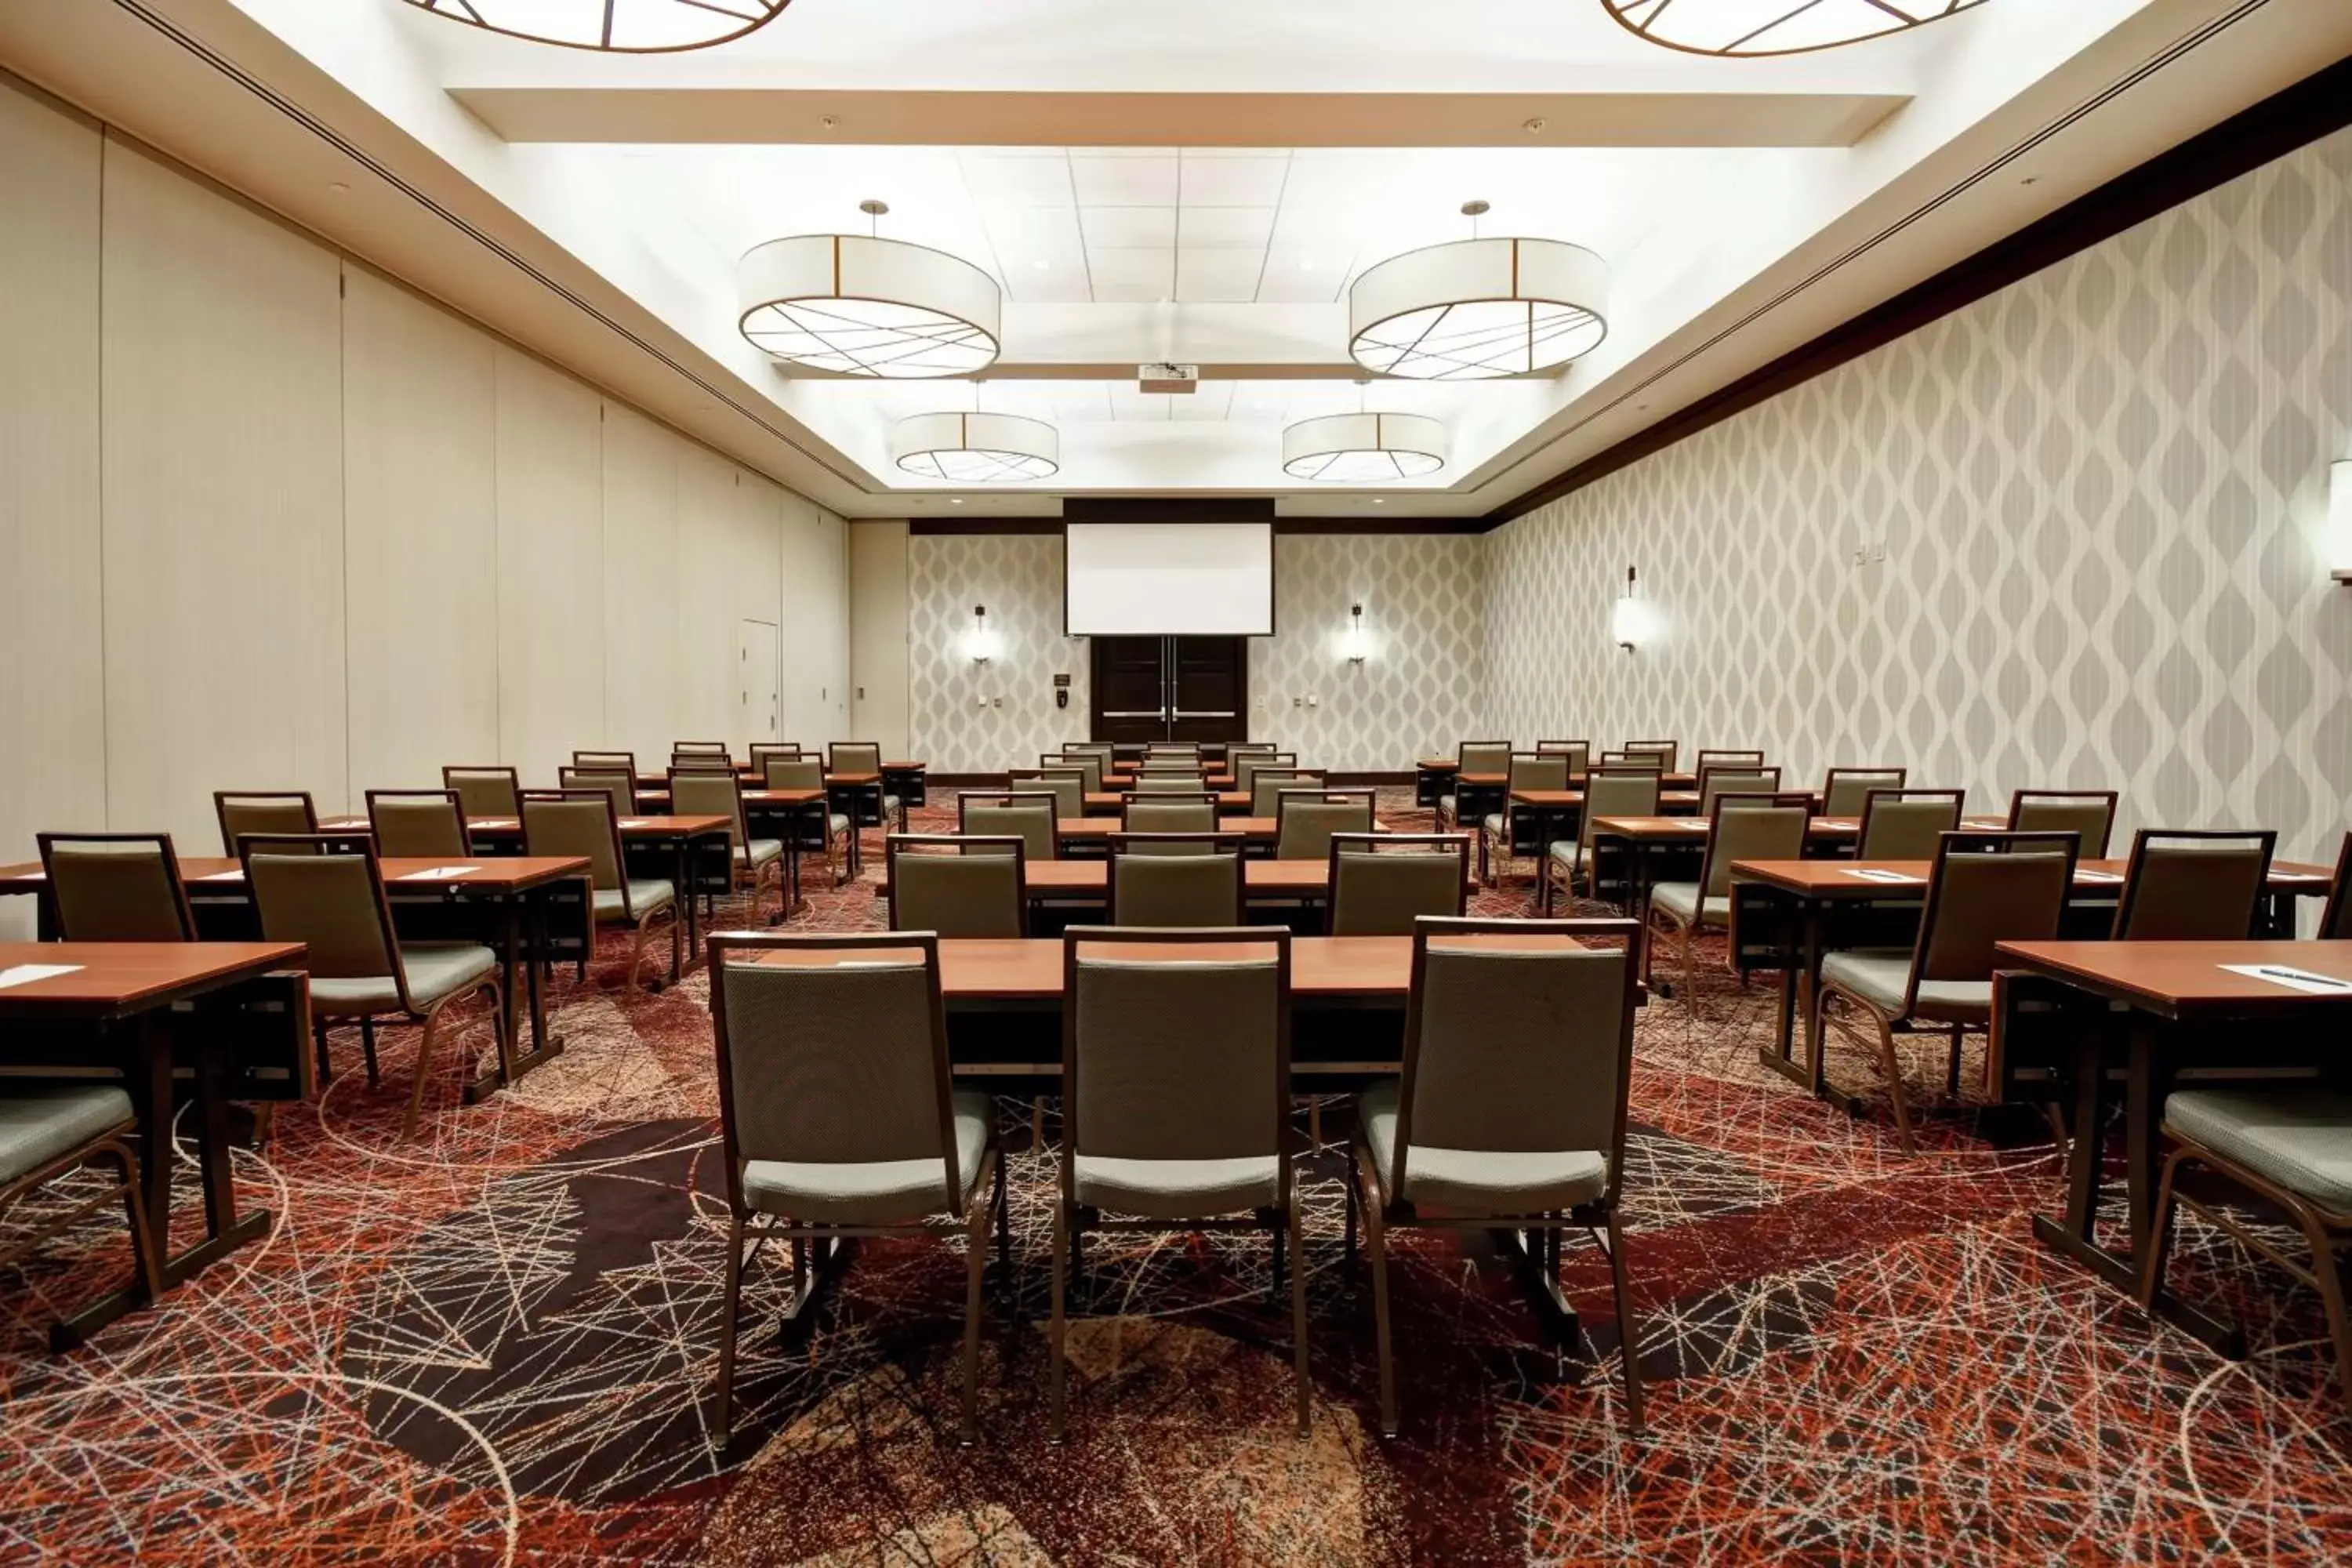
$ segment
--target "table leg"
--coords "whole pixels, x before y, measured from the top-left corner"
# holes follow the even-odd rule
[[[692,876],[694,839],[682,836],[677,841],[675,879],[686,924],[685,951],[686,968],[690,971],[698,962],[699,928],[697,896]],[[673,974],[673,983],[679,977]]]
[[[1807,901],[1775,894],[1774,902],[1780,908],[1783,957],[1780,1005],[1776,1047],[1759,1047],[1761,1064],[1812,1092],[1819,1093],[1818,1044],[1812,1035],[1809,1000],[1812,975],[1818,969],[1820,940],[1816,908]],[[1801,1005],[1806,1013],[1808,1063],[1800,1066],[1794,1055],[1797,1017]]]
[[[2137,1012],[2133,1016],[2126,1089],[2127,1234],[2130,1249],[2136,1255],[2150,1236],[2155,1192],[2158,1175],[2161,1114],[2168,1078],[2162,1034],[2155,1018]]]
[[[499,1044],[498,1067],[465,1085],[464,1102],[476,1104],[506,1084],[513,1083],[563,1048],[562,1040],[549,1040],[545,1026],[543,992],[538,955],[544,953],[546,942],[545,889],[532,889],[506,899],[501,947],[506,1035]],[[517,1037],[527,993],[530,1031],[530,1049],[519,1050]],[[529,941],[525,942],[523,920],[527,914]]]

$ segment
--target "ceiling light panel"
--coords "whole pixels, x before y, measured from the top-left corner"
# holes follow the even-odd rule
[[[789,0],[407,0],[410,5],[451,20],[534,41],[617,52],[667,52],[705,47],[740,37],[763,26],[782,11]]]
[[[1273,206],[1280,200],[1289,160],[1289,154],[1221,156],[1204,155],[1198,150],[1185,149],[1181,161],[1180,205]]]
[[[1248,302],[1255,300],[1265,259],[1263,248],[1217,248],[1185,246],[1176,250],[1176,300],[1185,303]]]
[[[1173,247],[1177,241],[1178,209],[1172,205],[1157,206],[1087,206],[1080,208],[1079,220],[1087,245],[1118,247]]]
[[[1070,168],[1076,203],[1084,206],[1174,206],[1179,199],[1179,159],[1174,155],[1154,156],[1104,157],[1072,154]]]

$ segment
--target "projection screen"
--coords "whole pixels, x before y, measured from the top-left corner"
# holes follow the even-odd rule
[[[1272,636],[1274,629],[1274,526],[1263,521],[1230,523],[1070,523],[1066,530],[1066,634],[1070,636],[1173,635]]]

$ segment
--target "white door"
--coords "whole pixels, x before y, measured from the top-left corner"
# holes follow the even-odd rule
[[[740,697],[736,728],[740,739],[752,742],[773,742],[782,740],[778,627],[775,624],[749,619],[739,622],[739,675]]]

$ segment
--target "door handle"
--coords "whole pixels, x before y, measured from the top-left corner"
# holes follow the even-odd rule
[[[1234,710],[1207,711],[1190,711],[1179,710],[1172,716],[1177,719],[1230,719],[1237,716]]]
[[[1108,719],[1162,719],[1167,716],[1161,710],[1133,711],[1118,711],[1106,710],[1103,716]]]

